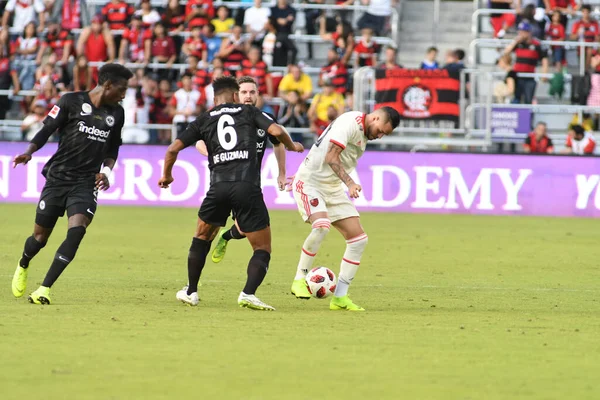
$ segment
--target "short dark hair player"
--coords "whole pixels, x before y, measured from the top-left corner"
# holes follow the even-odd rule
[[[116,161],[121,143],[121,132],[124,121],[124,110],[118,103],[124,99],[128,81],[134,74],[119,64],[106,64],[99,71],[98,85],[90,91],[69,93],[64,95],[45,118],[42,128],[31,141],[26,151],[13,159],[14,166],[30,161],[33,153],[45,145],[50,136],[56,132],[60,139],[57,151],[44,166],[42,173],[46,179],[37,207],[33,235],[27,239],[12,282],[12,290],[15,297],[22,297],[25,292],[30,262],[45,245],[58,219],[67,212],[69,227],[65,241],[59,246],[49,270],[41,286],[29,296],[29,302],[37,304],[50,304],[50,289],[67,266],[74,258],[78,248],[96,212],[98,190],[107,190],[110,185],[109,178]]]
[[[260,172],[257,155],[257,129],[262,129],[279,139],[288,150],[302,152],[303,148],[301,144],[293,142],[286,130],[255,107],[238,103],[239,86],[234,77],[221,77],[213,82],[215,107],[199,116],[169,147],[165,156],[163,175],[159,182],[159,187],[166,188],[173,182],[172,169],[181,150],[201,140],[206,144],[211,174],[210,187],[199,211],[196,231],[188,255],[188,288],[178,292],[176,298],[184,303],[195,306],[199,303],[197,289],[199,280],[212,242],[220,228],[224,226],[232,210],[241,229],[245,232],[254,252],[248,264],[246,285],[237,300],[240,306],[261,310],[275,310],[254,296],[266,274],[270,262],[271,236],[269,217],[260,186]]]

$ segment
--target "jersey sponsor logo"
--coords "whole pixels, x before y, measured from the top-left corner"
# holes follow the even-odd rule
[[[264,151],[265,146],[265,142],[257,142],[257,151],[261,152]]]
[[[39,206],[40,210],[44,210],[46,205],[44,200],[41,200],[39,204]]]
[[[111,131],[98,129],[94,126],[90,127],[87,126],[84,121],[79,121],[77,125],[79,126],[79,130],[80,132],[88,134],[88,139],[103,142],[105,142],[109,135]]]
[[[258,128],[257,133],[260,138],[263,138],[266,134],[265,130],[261,129],[259,129]]]
[[[51,110],[48,115],[54,119],[56,119],[60,111],[60,107],[56,105],[54,105],[54,106]]]
[[[87,116],[91,115],[92,111],[92,109],[91,105],[87,103],[83,103],[82,106],[82,110],[80,114],[82,116]]]
[[[246,150],[239,150],[237,151],[233,151],[217,154],[213,156],[213,160],[214,164],[231,161],[237,160],[244,159],[244,160],[249,158],[249,152]]]
[[[220,115],[224,113],[237,113],[241,112],[242,108],[241,107],[229,108],[231,107],[226,107],[218,110],[215,110],[210,112],[210,116],[215,116]]]
[[[106,124],[110,127],[113,127],[115,122],[115,118],[113,116],[109,115],[110,116],[107,116],[105,120]]]

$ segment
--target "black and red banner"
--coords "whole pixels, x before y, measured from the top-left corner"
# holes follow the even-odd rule
[[[414,120],[459,121],[459,101],[460,77],[458,71],[436,70],[390,69],[376,69],[375,74],[375,94],[376,108],[387,106],[395,108],[400,113],[401,118]]]

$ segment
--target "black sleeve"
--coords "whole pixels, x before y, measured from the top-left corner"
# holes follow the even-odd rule
[[[258,129],[262,129],[266,132],[267,132],[270,126],[275,123],[274,119],[266,113],[265,113],[261,111],[257,108],[256,107],[252,107],[254,114],[254,121]]]
[[[527,145],[531,145],[531,136],[528,135],[525,140],[525,144]]]
[[[548,146],[546,147],[554,147],[552,140],[549,136],[548,138]]]
[[[277,137],[271,135],[267,133],[268,138],[270,142],[274,145],[279,145],[280,143],[280,142]],[[270,117],[271,117],[274,122],[277,123],[277,120],[272,114],[268,113],[264,113],[266,114]]]
[[[114,127],[111,130],[111,134],[109,148],[107,152],[106,158],[112,159],[116,161],[118,157],[119,149],[122,144],[122,130],[124,123],[124,110],[121,108],[119,108],[118,115],[116,119]]]
[[[42,129],[39,131],[31,141],[33,143],[39,148],[43,147],[49,138],[56,130],[64,127],[67,123],[69,114],[68,105],[68,94],[60,98],[57,104],[53,107],[44,120]]]
[[[205,121],[205,114],[201,114],[196,120],[189,124],[185,131],[176,138],[182,141],[185,147],[191,146],[200,140],[204,140],[204,134],[203,125],[201,121]]]

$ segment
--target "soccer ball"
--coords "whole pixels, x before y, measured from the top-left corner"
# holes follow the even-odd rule
[[[336,284],[336,278],[334,273],[329,269],[325,267],[317,267],[309,271],[306,277],[309,292],[316,298],[325,298],[332,294],[335,290]]]

